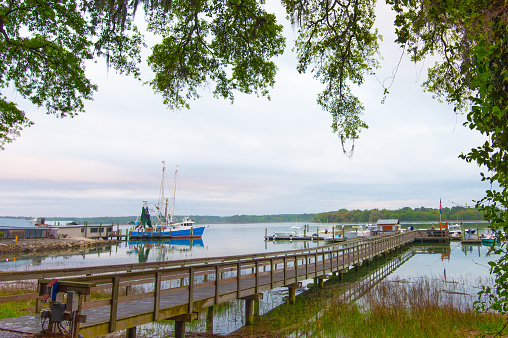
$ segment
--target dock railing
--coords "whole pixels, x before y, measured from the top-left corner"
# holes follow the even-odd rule
[[[413,241],[415,233],[411,231],[401,233],[358,238],[324,246],[289,251],[218,257],[95,267],[81,267],[64,269],[0,272],[0,282],[36,280],[39,292],[22,295],[0,297],[0,303],[36,299],[36,314],[43,309],[41,287],[51,279],[67,282],[85,283],[92,285],[91,296],[85,295],[80,302],[80,311],[89,311],[87,322],[81,324],[81,332],[85,337],[101,335],[162,319],[172,319],[193,318],[196,312],[217,304],[236,299],[248,299],[271,289],[281,287],[296,287],[302,280],[322,278],[330,274],[346,270],[376,256]],[[126,306],[135,301],[149,305],[146,307],[138,307],[133,311]],[[93,310],[105,307],[109,310],[103,311],[107,317],[95,316]]]

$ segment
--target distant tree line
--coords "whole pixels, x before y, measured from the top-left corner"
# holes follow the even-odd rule
[[[221,224],[260,223],[299,222],[313,222],[315,214],[280,214],[278,215],[245,215],[223,216],[190,216],[197,224]],[[127,224],[132,223],[137,220],[137,216],[124,216],[122,217],[95,217],[87,218],[65,217],[49,217],[45,220],[58,221],[73,221],[79,224],[84,224],[85,221],[89,224],[112,224]],[[181,219],[181,216],[175,216],[177,221]]]
[[[192,216],[191,218],[195,220],[198,223],[214,224],[221,223],[231,223],[235,224],[244,223],[268,223],[291,222],[313,222],[315,214],[280,214],[276,215],[245,215],[223,216]]]
[[[440,213],[439,209],[421,207],[415,208],[405,207],[397,210],[378,209],[366,210],[353,210],[341,209],[337,211],[333,211],[316,214],[314,221],[324,223],[370,222],[375,223],[380,219],[397,219],[401,221],[439,221],[440,217]],[[478,209],[455,206],[451,208],[443,208],[441,218],[443,221],[466,220],[483,220],[483,215]]]
[[[315,214],[288,214],[266,215],[244,215],[222,216],[190,216],[197,224],[230,224],[253,223],[309,222],[321,223],[343,223],[370,222],[375,223],[380,219],[398,219],[401,221],[439,221],[440,216],[439,209],[421,207],[415,208],[405,207],[397,210],[378,209],[366,210],[351,210],[343,209]],[[127,224],[135,222],[138,216],[122,216],[120,217],[91,217],[87,218],[65,217],[46,217],[46,220],[57,221],[73,221],[79,224],[83,224],[86,222],[89,224]],[[454,221],[483,220],[483,214],[478,210],[474,208],[470,208],[455,206],[451,208],[443,208],[442,212],[442,220]],[[12,217],[15,218],[20,218],[31,219],[26,217]],[[176,216],[177,221],[182,217]]]

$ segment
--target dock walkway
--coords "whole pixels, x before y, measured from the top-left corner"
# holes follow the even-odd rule
[[[178,336],[185,332],[184,323],[196,319],[197,313],[215,305],[237,299],[246,300],[246,310],[267,291],[274,288],[287,287],[289,291],[289,298],[294,300],[295,289],[300,286],[301,281],[313,278],[318,285],[331,274],[341,274],[378,256],[396,249],[415,240],[413,232],[354,239],[317,248],[262,254],[150,263],[119,265],[108,267],[96,267],[38,271],[0,272],[0,281],[38,280],[40,292],[27,295],[0,297],[0,303],[22,299],[37,299],[36,314],[42,309],[41,297],[43,297],[50,278],[58,278],[60,292],[71,291],[73,285],[78,285],[81,293],[77,316],[86,316],[86,322],[74,324],[79,328],[74,333],[80,332],[84,337],[95,337],[126,329],[132,334],[137,326],[163,319],[175,320]],[[41,314],[37,314],[0,320],[0,329],[15,332],[35,333],[41,331]],[[90,300],[89,292],[100,291],[111,296],[106,299]],[[84,291],[82,287],[87,285],[88,289]]]

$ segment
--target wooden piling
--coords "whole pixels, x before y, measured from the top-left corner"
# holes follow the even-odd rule
[[[126,330],[126,338],[135,338],[136,336],[137,327],[131,327]]]
[[[206,317],[206,332],[210,334],[213,334],[213,323],[214,311],[213,306],[209,306],[211,307],[208,307]]]
[[[175,321],[175,338],[185,338],[185,322],[183,321]]]
[[[254,300],[252,299],[246,299],[245,302],[245,325],[248,326],[252,325],[254,322]]]

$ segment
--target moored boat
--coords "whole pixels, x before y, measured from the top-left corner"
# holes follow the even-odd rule
[[[481,238],[482,244],[486,245],[491,246],[496,244],[496,236],[493,234],[488,234]]]
[[[171,212],[168,216],[168,199],[164,197],[165,173],[165,163],[163,162],[162,178],[161,183],[161,195],[159,204],[154,209],[150,210],[147,201],[143,201],[143,205],[139,221],[138,220],[128,233],[131,238],[155,238],[159,237],[178,238],[201,238],[207,226],[200,225],[196,226],[193,220],[184,216],[181,222],[174,221],[174,208],[176,189],[176,177],[178,170],[175,170],[175,179]]]

